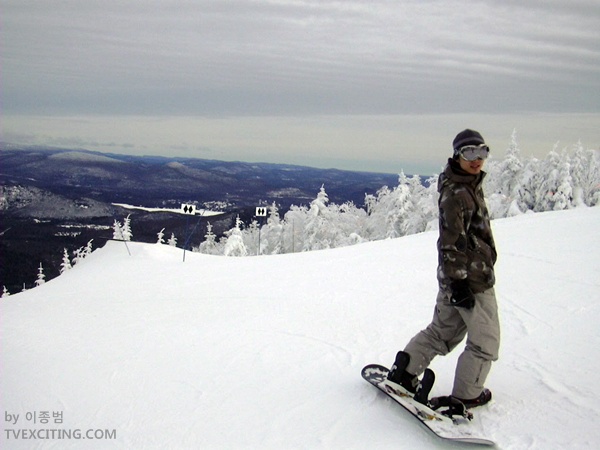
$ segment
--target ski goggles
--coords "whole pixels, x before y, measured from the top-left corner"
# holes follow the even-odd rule
[[[462,147],[458,149],[458,154],[465,160],[471,162],[479,159],[484,160],[489,156],[489,147],[485,144],[478,145],[467,145]]]

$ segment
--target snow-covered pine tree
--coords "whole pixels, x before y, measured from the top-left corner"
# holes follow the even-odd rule
[[[408,198],[409,203],[403,223],[402,231],[404,235],[416,234],[425,231],[433,223],[437,224],[438,211],[437,202],[438,195],[437,190],[437,176],[429,178],[427,187],[423,184],[419,175],[404,178],[403,182],[408,186],[410,194]]]
[[[83,247],[81,247],[73,251],[72,267],[73,266],[74,266],[84,259],[83,252]]]
[[[224,253],[220,250],[216,238],[218,237],[212,232],[213,226],[207,221],[207,232],[205,235],[205,240],[199,245],[198,250],[200,253],[215,255]]]
[[[600,204],[600,150],[585,150],[580,140],[574,146],[572,155],[570,161],[570,171],[573,182],[573,202],[574,206],[596,206]]]
[[[341,205],[331,203],[323,185],[315,200],[311,201],[310,208],[306,211],[302,238],[303,242],[302,250],[306,251],[340,247],[359,243],[364,241],[362,235],[364,231],[367,214],[363,209],[357,207],[351,202],[347,202]]]
[[[557,169],[557,184],[553,199],[553,210],[562,210],[570,208],[573,195],[572,182],[572,178],[570,174],[570,167],[569,158],[564,151],[563,157],[559,162]]]
[[[122,227],[121,223],[115,219],[113,225],[113,239],[116,240],[124,240],[123,234]]]
[[[43,267],[41,261],[38,269],[38,273],[37,278],[35,282],[36,287],[38,287],[45,283],[45,279],[46,277],[44,273]]]
[[[253,219],[249,226],[248,226],[246,230],[243,230],[242,235],[243,241],[249,255],[258,255],[261,253],[258,247],[259,243],[259,225],[257,220]],[[261,246],[265,245],[261,242]]]
[[[329,199],[327,194],[323,185],[317,195],[316,199],[311,202],[303,232],[303,246],[302,251],[308,251],[326,249],[332,247],[332,237],[336,231],[333,227],[331,221],[331,212],[327,206]]]
[[[538,193],[539,185],[541,183],[543,176],[539,173],[540,161],[533,157],[525,160],[518,189],[518,194],[517,199],[519,210],[524,212],[527,211],[533,211],[536,205]]]
[[[162,228],[157,234],[157,244],[163,244],[165,243],[164,238],[164,233],[165,228]]]
[[[283,237],[283,224],[281,219],[275,202],[274,201],[268,209],[269,214],[266,223],[261,230],[261,254],[279,254],[284,252]]]
[[[171,246],[176,247],[177,243],[177,239],[174,234],[173,232],[167,242],[169,246]]]
[[[5,298],[10,296],[11,295],[6,286],[3,286],[2,296],[1,294],[0,298]]]
[[[308,210],[306,206],[291,205],[283,220],[282,241],[283,249],[282,253],[292,253],[301,251],[304,247],[303,231],[308,215]]]
[[[390,188],[387,186],[383,186],[374,194],[365,194],[365,205],[367,216],[365,235],[369,240],[379,240],[387,238],[387,210],[382,207],[383,199],[388,199],[391,192]]]
[[[83,247],[83,246],[77,249],[73,252],[73,255],[72,266],[76,265],[92,253],[92,243],[93,239],[89,241],[88,241],[87,245]]]
[[[557,151],[558,142],[541,163],[537,171],[541,179],[536,192],[534,208],[534,212],[550,211],[555,210],[555,206],[559,207],[564,204],[563,197],[558,191],[564,171],[558,169],[561,163],[561,157]]]
[[[224,256],[247,256],[248,252],[246,247],[243,241],[241,226],[241,221],[238,216],[236,219],[236,223],[235,227],[225,233],[227,237],[224,247]]]
[[[378,191],[375,196],[366,196],[365,202],[369,216],[367,222],[368,234],[369,240],[375,240],[400,237],[405,235],[407,231],[410,227],[409,222],[409,217],[413,209],[411,189],[408,179],[403,172],[399,175],[399,185],[392,190],[385,186]]]
[[[366,211],[362,208],[356,207],[353,202],[346,202],[335,209],[335,216],[337,220],[334,221],[334,226],[338,229],[332,244],[336,247],[339,247],[358,244],[367,240],[363,237],[365,231],[367,216]]]
[[[133,236],[133,234],[131,228],[131,222],[130,215],[128,215],[124,220],[123,224],[122,231],[123,240],[127,241],[131,241]]]
[[[521,160],[521,151],[518,142],[517,131],[515,128],[511,135],[511,139],[505,155],[504,159],[500,165],[500,188],[502,193],[508,197],[511,201],[514,200],[518,192],[518,188],[520,181],[521,172],[523,168],[523,164]]]
[[[82,254],[82,258],[85,258],[92,254],[93,249],[92,246],[93,239],[91,239],[86,245],[83,249]]]
[[[68,252],[66,248],[64,248],[64,251],[61,265],[60,272],[61,274],[72,268],[71,262],[70,259]]]
[[[519,206],[519,191],[523,177],[524,166],[521,160],[516,128],[514,129],[503,160],[497,161],[491,158],[486,168],[487,175],[484,186],[489,211],[491,219],[517,215],[521,213]]]

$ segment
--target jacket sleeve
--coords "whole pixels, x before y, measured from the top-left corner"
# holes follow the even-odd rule
[[[442,278],[449,284],[454,280],[466,279],[468,274],[467,267],[468,263],[467,246],[468,248],[467,231],[474,206],[469,194],[465,189],[442,191],[439,201],[440,233],[438,242],[439,264]]]

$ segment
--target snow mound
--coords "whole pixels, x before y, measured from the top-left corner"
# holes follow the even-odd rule
[[[111,242],[65,274],[37,288],[0,300],[1,342],[0,392],[5,418],[0,439],[1,448],[179,448],[287,448],[457,448],[434,437],[398,407],[361,379],[360,368],[369,363],[389,364],[411,336],[429,322],[436,293],[436,232],[336,249],[288,255],[230,258],[186,252],[166,245],[131,243]],[[595,426],[600,418],[597,346],[600,334],[600,254],[600,208],[579,208],[574,210],[525,215],[492,222],[498,247],[497,290],[504,336],[500,356],[487,382],[495,397],[492,404],[476,412],[476,425],[502,449],[596,448]],[[433,396],[449,393],[458,351],[431,364],[437,375]],[[79,430],[87,439],[42,439],[43,429]],[[18,430],[29,430],[38,440],[26,439]],[[62,424],[56,424],[55,413],[62,414]]]

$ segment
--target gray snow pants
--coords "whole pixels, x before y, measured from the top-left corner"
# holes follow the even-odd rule
[[[485,381],[490,370],[492,361],[497,361],[500,342],[500,329],[497,305],[494,288],[475,295],[475,306],[470,310],[463,308],[451,306],[448,294],[442,291],[438,293],[433,319],[426,329],[419,332],[408,344],[404,350],[410,355],[410,362],[406,370],[412,374],[420,375],[429,365],[435,356],[448,354],[467,336],[466,346],[459,358],[456,369],[452,395],[462,399],[471,399],[479,396],[483,389]]]

